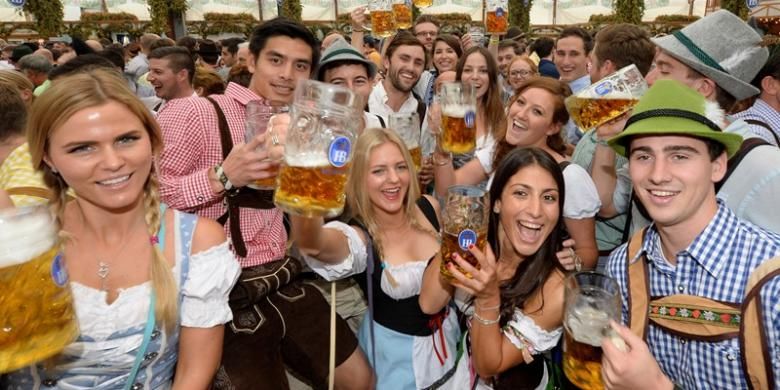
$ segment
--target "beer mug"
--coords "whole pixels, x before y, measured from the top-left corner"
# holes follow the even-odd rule
[[[249,143],[256,135],[265,133],[268,129],[269,122],[273,115],[280,113],[284,113],[289,111],[288,106],[282,102],[274,102],[266,103],[255,100],[247,103],[245,117],[245,142]],[[261,179],[255,181],[247,185],[247,187],[260,190],[273,190],[276,186],[276,177]],[[258,149],[263,149],[263,146],[259,146]]]
[[[443,151],[458,154],[463,154],[471,152],[476,148],[476,90],[471,85],[458,82],[446,82],[441,84],[439,95],[439,101],[441,108],[441,123],[440,146]]]
[[[473,26],[469,28],[468,34],[469,34],[473,44],[476,46],[482,46],[485,36],[484,34],[485,32],[484,28],[477,26]]]
[[[5,210],[0,213],[0,373],[12,371],[55,355],[74,340],[79,332],[66,270],[62,258],[58,253],[58,236],[48,208],[38,207]]]
[[[592,129],[629,111],[638,101],[648,88],[646,81],[635,65],[631,64],[593,84],[589,88],[569,97],[565,101],[566,107],[576,125],[583,130]]]
[[[503,34],[507,32],[508,16],[508,0],[487,0],[485,9],[486,13],[485,17],[486,23],[486,32],[493,34]]]
[[[389,115],[389,128],[394,130],[404,142],[410,153],[415,166],[418,172],[421,168],[422,153],[420,143],[420,122],[418,114],[415,111],[410,113],[393,113]]]
[[[469,251],[469,246],[474,245],[484,252],[486,246],[487,238],[489,210],[489,197],[487,192],[481,188],[472,186],[457,185],[449,188],[443,210],[443,223],[441,252],[442,258],[440,272],[446,279],[452,279],[452,275],[446,266],[450,263],[456,266],[459,271],[468,277],[472,275],[466,272],[453,261],[452,254],[457,253],[465,260],[478,269],[480,266],[477,260]]]
[[[433,0],[413,0],[413,4],[418,8],[423,9],[432,6],[433,2]]]
[[[571,382],[583,390],[598,389],[603,389],[604,385],[601,376],[602,349],[601,345],[603,337],[616,337],[610,326],[610,320],[620,322],[621,316],[621,300],[617,281],[603,274],[591,270],[570,275],[565,281],[565,290],[563,364],[564,373]]]
[[[296,88],[294,101],[291,108],[291,120],[286,137],[284,161],[280,171],[274,201],[278,207],[290,213],[311,217],[315,216],[332,217],[342,213],[345,201],[345,187],[352,157],[352,150],[363,113],[363,99],[344,87],[311,80],[300,80]]]
[[[410,3],[408,3],[408,0],[393,0],[392,9],[395,22],[398,29],[408,29],[412,27],[412,12]]]
[[[393,0],[369,0],[368,5],[368,9],[370,13],[370,19],[371,23],[370,30],[372,31],[372,35],[378,37],[388,37],[395,34],[397,30],[396,23],[391,2]]]

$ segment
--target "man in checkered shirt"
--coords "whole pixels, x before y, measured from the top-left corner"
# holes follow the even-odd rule
[[[246,143],[244,125],[246,106],[252,100],[270,105],[274,103],[292,104],[297,81],[309,78],[319,59],[319,43],[304,25],[278,17],[257,27],[250,38],[248,68],[253,74],[248,89],[231,82],[223,94],[211,96],[224,114],[233,147],[224,160],[217,111],[208,99],[195,97],[170,100],[156,116],[163,133],[164,147],[159,163],[162,200],[171,207],[215,219],[226,213],[226,196],[256,180],[273,177],[277,174],[279,150],[284,146],[267,134],[260,134]],[[272,293],[257,293],[261,298],[245,307],[231,301],[234,318],[226,329],[222,365],[215,383],[216,388],[249,389],[283,389],[288,387],[285,365],[310,381],[315,388],[327,387],[328,374],[329,306],[317,289],[296,279]],[[267,275],[278,271],[272,264],[283,264],[287,239],[281,210],[239,207],[240,231],[246,251],[242,256],[231,236],[230,221],[224,225],[242,268],[260,270]],[[337,336],[335,382],[341,388],[368,389],[371,377],[370,368],[346,322],[337,316],[335,331]]]
[[[638,279],[628,277],[628,265],[645,260],[650,300],[677,294],[692,295],[739,306],[745,298],[748,276],[760,264],[780,254],[780,236],[738,218],[716,195],[714,186],[726,173],[727,161],[740,147],[743,138],[737,134],[723,132],[718,124],[723,123],[723,111],[696,91],[675,80],[658,80],[637,104],[623,132],[608,141],[615,151],[629,159],[629,172],[635,193],[654,221],[647,229],[643,238],[636,236],[631,240],[641,240],[641,249],[629,259],[626,243],[612,253],[607,268],[607,273],[618,281],[623,301],[623,321],[629,320],[629,302],[637,302],[641,289],[633,288],[629,293],[629,284]],[[735,338],[719,341],[705,341],[672,333],[651,321],[647,328],[645,342],[624,326],[613,325],[628,346],[628,351],[620,350],[607,340],[601,344],[604,352],[602,374],[607,389],[740,389],[749,386],[743,370],[739,340]],[[780,387],[780,280],[776,276],[760,288],[760,326],[764,326],[769,354],[770,377],[774,376],[774,387]],[[707,310],[688,312],[686,308],[674,310],[687,320],[689,315],[716,327],[723,326],[720,321],[733,325],[733,319]]]

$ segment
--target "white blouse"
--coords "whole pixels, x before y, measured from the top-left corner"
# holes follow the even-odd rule
[[[323,226],[337,230],[344,234],[347,239],[349,249],[349,253],[345,259],[338,263],[334,264],[322,262],[313,257],[302,255],[305,261],[313,271],[329,281],[339,280],[366,271],[368,256],[366,245],[353,227],[340,221],[330,221]],[[419,294],[421,289],[423,274],[427,264],[427,259],[396,265],[392,265],[382,262],[385,266],[381,278],[381,287],[384,293],[396,300],[408,298]]]
[[[228,322],[233,318],[227,303],[228,294],[240,273],[240,268],[226,241],[205,251],[190,256],[188,276],[180,288],[182,297],[180,312],[181,326],[207,328]],[[74,298],[74,304],[81,334],[96,341],[105,340],[114,333],[133,327],[142,326],[146,323],[149,305],[149,298],[151,291],[151,281],[120,290],[119,295],[115,301],[110,304],[106,303],[106,292],[71,281],[71,287]],[[177,284],[181,277],[181,264],[178,258],[172,270]],[[139,342],[128,343],[135,348]]]

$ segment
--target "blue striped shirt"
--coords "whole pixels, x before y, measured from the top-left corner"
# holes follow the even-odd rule
[[[739,219],[718,199],[718,211],[707,227],[699,234],[687,248],[676,255],[677,266],[671,265],[665,258],[661,249],[660,237],[654,225],[649,226],[640,252],[631,262],[639,261],[643,252],[647,256],[650,293],[653,298],[678,294],[695,295],[725,302],[741,303],[746,293],[745,288],[751,271],[763,262],[780,254],[780,235],[765,230]],[[748,388],[742,369],[740,348],[737,338],[718,342],[707,342],[683,339],[653,326],[651,321],[646,340],[651,351],[664,373],[674,382],[686,389],[735,389]],[[764,285],[761,291],[763,315],[762,322],[766,329],[776,388],[780,388],[780,278],[775,278]],[[621,290],[623,306],[622,317],[627,319],[626,258],[627,245],[623,244],[611,254],[606,273],[617,280]]]

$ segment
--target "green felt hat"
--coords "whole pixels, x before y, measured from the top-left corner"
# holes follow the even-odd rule
[[[674,80],[658,80],[647,91],[635,106],[623,132],[608,140],[609,145],[620,155],[626,156],[628,144],[634,136],[643,135],[681,135],[713,140],[724,145],[727,151],[728,157],[733,156],[741,146],[742,138],[739,134],[722,132],[721,124],[725,115],[716,102],[707,101],[700,93]]]

